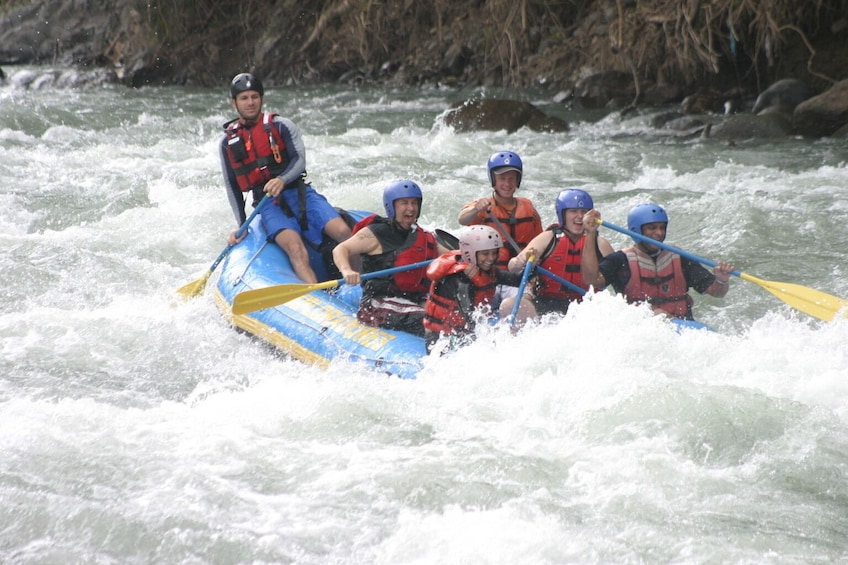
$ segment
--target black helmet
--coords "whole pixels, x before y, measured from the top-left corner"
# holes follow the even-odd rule
[[[260,80],[250,73],[240,73],[232,79],[230,90],[231,92],[231,98],[235,99],[239,93],[251,90],[257,91],[262,96],[264,96],[264,89]]]

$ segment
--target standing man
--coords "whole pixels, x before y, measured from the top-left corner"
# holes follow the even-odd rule
[[[351,231],[348,225],[328,201],[305,182],[306,172],[305,148],[300,131],[291,120],[272,114],[262,112],[264,89],[262,83],[250,73],[241,73],[234,77],[230,85],[231,104],[239,116],[224,125],[225,135],[221,142],[220,153],[227,194],[235,217],[240,226],[246,219],[244,193],[252,192],[252,205],[256,207],[266,194],[275,200],[265,204],[259,216],[268,234],[286,253],[297,276],[306,283],[317,283],[317,278],[309,262],[309,255],[303,240],[317,250],[325,234],[338,243],[350,238]],[[237,243],[235,230],[228,237],[229,246]]]
[[[729,288],[729,280],[734,267],[730,262],[719,262],[712,273],[697,262],[633,237],[636,245],[607,255],[599,262],[595,254],[586,253],[582,255],[582,275],[584,282],[598,287],[611,284],[617,293],[623,294],[629,303],[647,302],[655,313],[693,321],[692,308],[694,300],[688,293],[688,288],[719,298],[725,297]],[[629,230],[659,242],[665,241],[669,217],[663,207],[650,203],[638,205],[631,209],[627,217]],[[592,209],[585,214],[583,224],[588,246],[595,243],[601,218],[599,211]]]

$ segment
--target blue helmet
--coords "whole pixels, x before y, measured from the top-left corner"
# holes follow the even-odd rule
[[[257,91],[262,96],[264,96],[264,89],[261,81],[252,74],[248,73],[240,73],[232,79],[230,88],[231,98],[235,99],[239,93],[251,90]]]
[[[523,172],[523,165],[519,156],[515,153],[508,151],[500,151],[491,155],[488,161],[488,174],[490,183],[494,188],[495,182],[495,169],[499,173],[505,172],[509,170],[515,170],[518,174],[518,179],[517,186],[520,187],[521,180]]]
[[[632,208],[628,214],[627,221],[629,230],[641,234],[643,225],[651,223],[662,222],[668,223],[668,216],[665,210],[661,206],[654,204],[641,204]],[[643,240],[633,238],[637,243]]]
[[[419,214],[423,198],[421,189],[415,182],[405,179],[393,181],[384,188],[383,195],[383,202],[387,217],[391,219],[395,218],[394,200],[404,198],[417,198],[419,201]]]
[[[583,209],[590,210],[594,208],[593,201],[590,195],[585,191],[578,189],[568,189],[561,192],[557,198],[555,205],[556,215],[561,227],[565,226],[564,216],[563,212],[567,209]]]

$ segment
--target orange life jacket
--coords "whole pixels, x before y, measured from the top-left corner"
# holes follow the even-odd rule
[[[588,286],[583,284],[581,272],[581,261],[586,238],[582,235],[575,243],[565,234],[561,228],[557,227],[552,229],[554,236],[545,253],[543,253],[543,258],[539,264],[552,273],[588,291]],[[539,278],[537,296],[572,301],[580,299],[582,295],[550,277],[543,276]]]
[[[631,247],[623,250],[629,262],[631,277],[624,290],[625,295],[630,303],[646,301],[653,306],[660,308],[671,316],[679,318],[691,318],[691,307],[694,301],[688,293],[688,286],[683,273],[680,255],[662,249],[655,259],[636,247]]]
[[[522,197],[516,197],[517,205],[512,211],[508,211],[497,203],[491,207],[491,211],[516,243],[519,249],[524,249],[531,240],[541,232],[541,221],[537,219],[538,214],[530,199]],[[506,269],[510,258],[515,257],[517,253],[508,241],[504,241],[504,246],[500,249],[496,264],[499,268]],[[501,233],[501,228],[493,222],[491,218],[487,216],[477,223],[491,226]]]
[[[425,307],[424,326],[426,330],[450,335],[458,333],[466,333],[473,330],[473,321],[467,317],[476,308],[493,303],[496,285],[496,277],[493,271],[485,272],[479,269],[474,277],[468,278],[468,292],[462,296],[447,297],[437,293],[438,282],[447,276],[461,273],[468,267],[468,263],[462,262],[459,254],[454,250],[437,257],[427,268],[427,275],[431,281],[430,292]]]

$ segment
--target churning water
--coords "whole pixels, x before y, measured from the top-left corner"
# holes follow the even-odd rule
[[[225,89],[68,87],[52,69],[6,69],[12,79],[0,89],[0,283],[0,364],[0,561],[11,563],[810,563],[848,560],[848,322],[822,322],[795,311],[759,286],[734,277],[726,300],[696,296],[696,317],[718,330],[682,332],[606,293],[573,308],[566,319],[529,328],[514,338],[497,330],[449,358],[430,359],[417,381],[378,376],[342,360],[323,371],[282,357],[229,327],[208,295],[183,303],[175,290],[202,275],[222,250],[234,223],[223,189],[216,150],[222,123],[231,117]],[[466,201],[488,194],[485,161],[494,150],[516,150],[525,162],[522,193],[535,201],[546,223],[553,221],[555,196],[565,187],[585,188],[609,222],[623,226],[628,208],[649,199],[665,206],[671,217],[667,242],[706,258],[731,261],[743,272],[848,297],[848,147],[843,139],[717,142],[657,136],[645,114],[628,119],[582,115],[545,105],[542,95],[512,92],[572,122],[569,133],[455,133],[438,124],[441,112],[468,92],[324,88],[269,88],[265,108],[291,117],[304,132],[311,181],[338,207],[378,210],[382,186],[398,177],[414,178],[425,190],[423,225],[456,230],[456,213]],[[629,242],[616,232],[603,232],[618,249]]]

